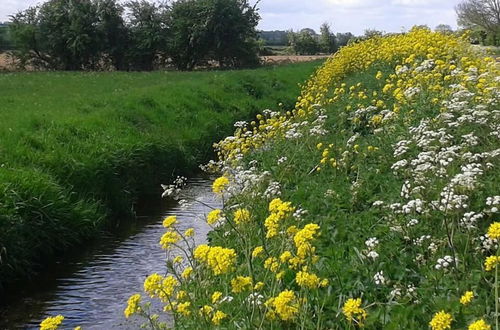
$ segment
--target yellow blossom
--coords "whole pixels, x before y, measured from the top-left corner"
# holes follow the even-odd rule
[[[193,268],[192,267],[188,267],[186,268],[185,268],[181,275],[182,278],[186,279],[190,277],[193,271]]]
[[[194,236],[194,228],[189,228],[185,231],[184,236],[186,237],[190,237]]]
[[[494,222],[489,226],[487,234],[490,239],[499,239],[500,237],[500,222]]]
[[[168,228],[169,228],[176,223],[177,223],[177,219],[175,215],[171,216],[169,216],[164,219],[163,222],[163,227]]]
[[[482,319],[479,320],[472,323],[468,326],[468,330],[491,330],[491,326],[488,324]]]
[[[60,315],[58,315],[54,317],[48,317],[41,322],[40,325],[40,330],[54,330],[58,328],[60,326],[64,319],[64,316]]]
[[[211,299],[212,303],[214,304],[218,302],[219,302],[220,298],[222,297],[223,293],[219,291],[216,291],[212,294]]]
[[[498,256],[491,256],[487,257],[484,264],[485,268],[486,271],[490,271],[494,269],[500,262],[500,257]]]
[[[233,294],[234,293],[240,293],[244,291],[248,290],[252,288],[252,280],[250,277],[238,276],[237,277],[231,280],[231,285]]]
[[[161,245],[163,249],[168,249],[174,244],[181,240],[181,236],[176,232],[172,231],[168,231],[161,237],[160,241],[160,245]]]
[[[366,318],[367,316],[367,312],[361,307],[362,303],[361,297],[356,299],[350,298],[345,302],[343,306],[342,311],[344,315],[349,322],[355,322],[359,325],[361,326]]]
[[[304,269],[296,274],[296,283],[301,287],[312,289],[317,288],[320,284],[320,278],[316,275],[312,273],[308,273],[306,266]]]
[[[294,292],[290,290],[286,290],[281,292],[278,296],[270,299],[266,302],[266,306],[273,308],[275,313],[284,321],[290,321],[295,318],[299,311],[299,304],[296,296]]]
[[[212,323],[215,325],[220,325],[222,321],[226,318],[227,318],[227,314],[219,310],[215,312],[212,318]]]
[[[261,290],[264,286],[265,284],[262,282],[257,282],[254,287],[254,290],[257,291]]]
[[[234,220],[236,224],[240,224],[249,222],[250,220],[250,213],[247,209],[243,209],[239,208],[240,209],[235,210],[234,215]]]
[[[255,247],[252,253],[252,258],[255,258],[259,256],[263,253],[264,250],[262,246],[258,246],[256,247]]]
[[[194,253],[194,257],[197,261],[202,263],[209,267],[215,275],[219,275],[228,273],[232,270],[236,261],[236,253],[234,249],[230,249],[221,247],[220,246],[210,247],[206,245],[200,245],[195,249]]]
[[[460,302],[462,305],[466,305],[470,303],[474,297],[474,293],[471,291],[467,291],[461,296],[460,301]]]
[[[132,315],[140,310],[140,308],[139,304],[141,299],[141,295],[139,294],[134,294],[136,295],[132,295],[128,300],[127,306],[124,312],[125,317],[128,318]]]
[[[229,179],[227,177],[223,176],[218,178],[213,182],[212,188],[213,192],[217,194],[222,194],[225,189],[229,183]]]
[[[190,309],[191,303],[189,302],[185,302],[177,305],[177,312],[185,316],[189,316],[191,313]]]
[[[442,330],[451,329],[451,324],[453,320],[452,315],[443,311],[439,311],[441,312],[436,313],[433,318],[430,322],[429,325],[430,325],[432,330]]]
[[[222,216],[222,210],[218,209],[215,209],[208,213],[207,218],[207,223],[210,225],[212,225],[221,220]]]

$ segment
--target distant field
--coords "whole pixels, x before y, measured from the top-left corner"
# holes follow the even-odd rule
[[[49,258],[55,253],[92,235],[107,222],[102,220],[108,215],[114,215],[116,219],[130,215],[133,201],[138,195],[155,194],[159,191],[159,183],[165,183],[175,174],[188,174],[209,158],[212,143],[232,131],[232,122],[251,118],[264,108],[278,109],[281,102],[286,109],[292,109],[300,89],[298,84],[304,82],[321,62],[310,62],[276,67],[271,66],[255,70],[196,72],[106,73],[34,72],[0,74],[0,285],[20,274],[25,274],[32,270],[34,261]]]

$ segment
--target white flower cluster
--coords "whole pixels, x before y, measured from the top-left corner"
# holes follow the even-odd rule
[[[458,264],[458,260],[455,258],[451,256],[447,255],[442,258],[437,259],[436,265],[433,267],[438,270],[440,270],[441,269],[446,270],[454,264]]]
[[[383,274],[383,271],[380,271],[376,273],[373,278],[376,285],[385,285],[386,281],[386,280]]]
[[[368,250],[366,252],[365,250],[365,255],[369,258],[373,260],[376,260],[379,256],[379,255],[374,249],[378,246],[379,242],[379,240],[375,237],[374,237],[367,239],[365,242],[365,244]]]

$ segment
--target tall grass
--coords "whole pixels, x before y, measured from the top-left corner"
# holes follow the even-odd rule
[[[129,73],[12,73],[0,75],[0,287],[24,275],[31,274],[43,263],[68,247],[78,244],[101,229],[113,219],[119,221],[133,215],[133,204],[138,196],[159,193],[159,183],[168,181],[172,175],[194,173],[198,164],[210,158],[212,143],[230,132],[234,121],[253,117],[262,108],[292,107],[299,90],[298,83],[302,83],[320,63],[314,62],[253,70],[182,73],[177,72]]]

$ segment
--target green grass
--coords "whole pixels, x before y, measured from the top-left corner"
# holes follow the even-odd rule
[[[320,63],[312,62],[283,66],[241,71],[124,73],[7,73],[0,76],[0,287],[16,278],[30,274],[42,264],[67,247],[77,245],[100,230],[113,219],[131,218],[133,201],[139,196],[159,193],[159,184],[168,182],[172,176],[179,174],[188,175],[196,171],[197,165],[211,157],[211,144],[231,132],[233,121],[251,118],[262,109],[269,108],[277,109],[280,102],[286,108],[292,108],[300,89],[298,84],[304,82]]]

